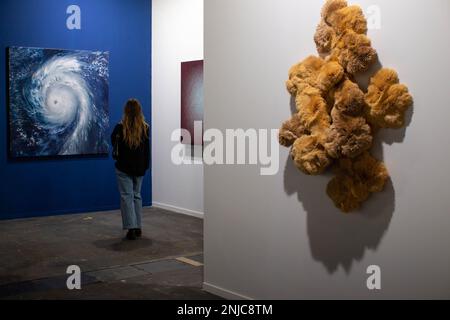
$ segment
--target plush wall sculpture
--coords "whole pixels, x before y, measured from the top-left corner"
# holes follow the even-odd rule
[[[404,113],[413,102],[407,87],[400,83],[396,71],[389,69],[381,69],[371,79],[367,92],[363,92],[355,82],[354,75],[367,70],[377,59],[377,53],[367,35],[367,23],[360,6],[349,6],[345,0],[328,0],[323,7],[320,20],[314,39],[320,57],[311,56],[291,67],[286,85],[288,92],[294,97],[297,111],[290,119],[283,123],[279,133],[279,141],[282,146],[291,147],[291,156],[297,168],[309,175],[317,175],[332,167],[336,175],[328,184],[327,193],[338,208],[345,212],[355,210],[374,192],[381,192],[389,176],[386,168],[383,163],[373,157],[369,152],[372,145],[374,132],[380,128],[399,128],[404,126]]]

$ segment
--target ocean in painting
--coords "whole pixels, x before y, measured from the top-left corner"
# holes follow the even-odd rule
[[[10,47],[9,52],[9,105],[10,153],[11,157],[36,157],[107,154],[109,147],[107,134],[109,125],[108,105],[109,77],[108,65],[109,61],[109,52],[49,49],[16,47]]]

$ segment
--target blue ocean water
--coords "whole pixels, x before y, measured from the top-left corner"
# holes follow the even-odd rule
[[[10,136],[10,153],[12,157],[36,157],[45,156],[103,154],[108,153],[108,139],[107,134],[109,125],[108,106],[108,73],[109,56],[108,52],[78,51],[17,47],[10,47],[9,52],[9,114]]]

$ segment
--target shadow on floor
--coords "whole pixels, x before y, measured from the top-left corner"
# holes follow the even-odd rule
[[[150,247],[152,246],[153,242],[151,239],[143,237],[134,241],[127,240],[126,238],[109,239],[101,240],[94,241],[93,243],[97,248],[106,249],[113,251],[128,252]]]

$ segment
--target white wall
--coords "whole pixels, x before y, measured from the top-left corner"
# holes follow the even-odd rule
[[[176,166],[171,162],[171,150],[177,143],[170,140],[173,130],[180,128],[180,100],[181,95],[180,80],[181,61],[203,60],[203,0],[152,0],[152,171],[153,205],[200,216],[203,216],[203,165],[199,164]],[[196,150],[201,154],[201,150]]]
[[[288,149],[280,148],[280,170],[277,175],[263,177],[256,166],[205,166],[205,289],[230,296],[234,294],[254,298],[450,298],[450,150],[449,146],[450,90],[448,78],[450,73],[450,38],[445,34],[450,28],[450,2],[446,0],[358,0],[363,9],[377,3],[382,11],[381,30],[370,30],[369,34],[379,54],[381,65],[396,68],[402,82],[407,84],[415,99],[411,122],[405,130],[385,130],[377,139],[376,153],[383,158],[393,179],[385,191],[372,197],[359,214],[345,215],[336,210],[324,191],[330,177],[308,177],[296,170],[288,158]],[[315,52],[313,37],[323,1],[311,0],[207,0],[205,4],[205,128],[278,128],[290,115],[290,99],[284,87],[288,69],[291,65]],[[372,263],[382,268],[382,290],[378,292],[366,290],[366,268]]]

